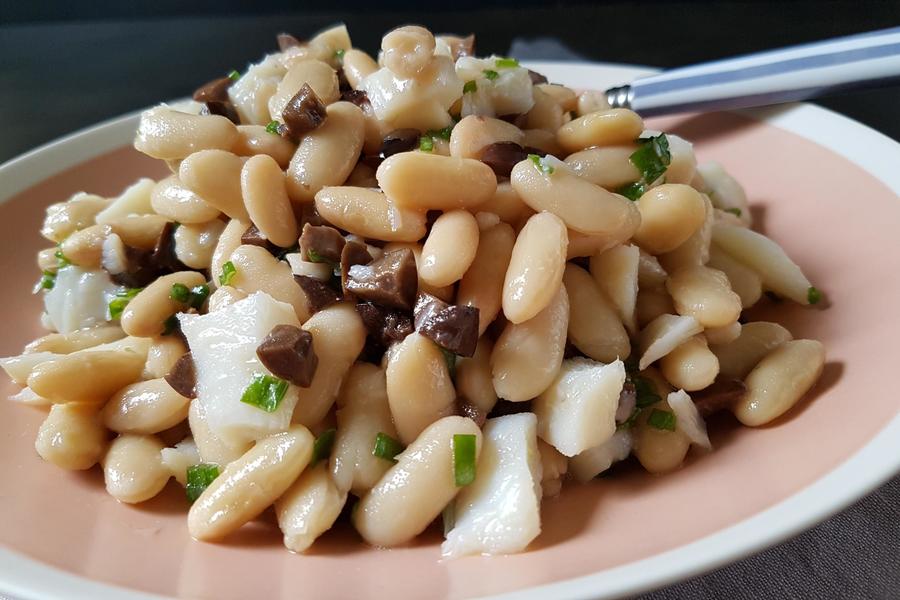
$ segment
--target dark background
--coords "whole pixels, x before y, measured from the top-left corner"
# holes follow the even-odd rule
[[[441,32],[477,33],[479,53],[505,53],[514,38],[556,37],[590,60],[670,67],[769,48],[900,25],[900,1],[870,2],[801,1],[751,2],[653,1],[580,3],[491,0],[444,3],[345,0],[317,3],[278,0],[254,3],[225,0],[158,0],[154,2],[0,0],[0,163],[45,141],[99,121],[161,101],[185,96],[203,82],[245,65],[273,49],[275,32],[288,31],[302,38],[334,22],[346,21],[355,45],[373,53],[378,48],[381,34],[398,23],[417,22]],[[900,118],[895,117],[900,98],[897,89],[860,91],[821,102],[900,140]],[[453,10],[421,9],[430,4]]]
[[[276,0],[254,3],[225,0],[158,0],[154,2],[0,0],[0,162],[56,137],[94,123],[162,101],[188,95],[198,84],[245,66],[275,48],[274,33],[288,31],[302,38],[332,23],[346,21],[355,45],[374,54],[384,31],[401,23],[420,23],[437,32],[477,33],[479,54],[506,53],[514,39],[556,38],[589,60],[670,67],[787,45],[900,25],[900,0],[877,2],[816,1],[724,2],[681,1],[605,2],[587,3],[486,0],[440,3],[441,9],[424,8],[438,3],[346,0],[316,3]],[[900,598],[900,477],[851,508],[801,536],[754,557],[704,576],[648,595],[651,600],[678,598]],[[818,102],[900,140],[900,87],[850,93]]]

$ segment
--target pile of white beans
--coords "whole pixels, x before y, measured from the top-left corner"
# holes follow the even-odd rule
[[[84,470],[101,465],[108,491],[119,502],[138,503],[157,496],[172,478],[184,486],[187,468],[200,463],[217,464],[221,473],[188,509],[189,534],[201,541],[221,539],[273,506],[288,549],[302,553],[353,504],[351,522],[366,542],[383,548],[410,542],[444,512],[447,556],[520,552],[540,533],[540,498],[560,493],[564,480],[587,481],[631,455],[651,474],[679,469],[691,446],[712,447],[692,398],[719,380],[742,381],[747,391],[728,407],[742,424],[752,427],[770,423],[792,408],[821,375],[825,354],[821,342],[794,339],[784,326],[746,321],[741,315],[767,292],[806,305],[813,299],[810,282],[774,241],[751,230],[751,213],[741,186],[717,164],[697,165],[690,142],[668,135],[671,159],[664,174],[634,202],[615,192],[642,175],[630,159],[645,131],[642,119],[631,110],[609,109],[600,93],[530,82],[526,69],[506,65],[495,80],[478,76],[496,60],[455,55],[458,38],[435,36],[421,27],[400,27],[384,36],[378,60],[353,47],[342,25],[251,66],[229,90],[240,120],[161,106],[143,113],[134,147],[167,163],[173,173],[160,181],[142,179],[113,199],[82,193],[49,208],[42,234],[55,245],[37,255],[40,268],[56,277],[43,322],[52,331],[0,364],[22,390],[13,400],[48,411],[34,445],[42,458],[62,468]],[[295,273],[327,279],[332,271],[295,254],[280,258],[240,237],[253,224],[273,245],[288,249],[297,243],[305,214],[313,207],[325,222],[367,243],[373,255],[409,247],[418,263],[419,289],[449,302],[479,308],[479,339],[475,356],[459,359],[452,374],[441,348],[419,332],[388,348],[380,364],[359,360],[368,334],[350,298],[315,312]],[[308,389],[291,385],[281,415],[243,405],[239,414],[214,394],[215,367],[233,372],[228,353],[187,346],[184,337],[163,334],[167,319],[185,308],[170,297],[173,283],[214,289],[198,315],[178,315],[193,346],[202,334],[191,334],[207,313],[241,329],[295,323],[312,334],[319,365]],[[168,222],[177,223],[173,249],[179,261],[193,270],[160,276],[130,300],[120,319],[111,319],[105,304],[120,290],[103,269],[119,247],[150,249]],[[305,82],[327,107],[327,120],[295,142],[266,129]],[[432,148],[395,154],[374,165],[385,134],[400,127],[424,132],[452,126],[449,140],[434,136]],[[548,155],[536,163],[530,157],[501,178],[479,158],[489,144],[512,142]],[[454,480],[452,439],[459,434],[475,435],[478,459],[475,483],[457,488]],[[198,398],[179,395],[164,378],[186,351],[198,364]],[[623,409],[626,381],[643,377],[659,401],[629,419],[630,407]],[[395,462],[372,455],[376,434],[388,434],[406,447]],[[330,456],[313,464],[313,442],[324,431],[337,428]],[[370,106],[341,101],[341,70],[350,87],[367,92]],[[496,403],[522,403],[523,413],[491,416]],[[651,413],[674,414],[674,428],[654,426]],[[229,285],[218,284],[225,263],[234,265]],[[460,416],[463,403],[488,420]],[[516,118],[499,119],[507,106],[519,106]],[[462,91],[477,79],[476,93]]]

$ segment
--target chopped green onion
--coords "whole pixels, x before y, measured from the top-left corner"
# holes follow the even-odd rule
[[[332,449],[336,434],[336,429],[332,428],[321,433],[315,440],[313,448],[312,457],[310,461],[310,465],[315,465],[318,461],[329,457]]]
[[[173,314],[164,321],[163,326],[163,330],[162,335],[165,336],[171,335],[174,332],[179,328],[179,322],[177,316],[177,314]]]
[[[476,472],[476,436],[473,434],[454,434],[452,438],[453,462],[455,486],[462,487],[470,484],[475,480]]]
[[[648,417],[647,422],[650,426],[660,430],[671,431],[675,431],[676,425],[676,417],[674,413],[658,409],[654,409]]]
[[[497,71],[493,70],[484,70],[483,73],[486,79],[492,81],[498,78],[499,77],[499,73]]]
[[[233,81],[237,81],[241,76],[241,74],[236,70],[232,70],[228,73],[227,77]]]
[[[450,125],[446,127],[438,130],[427,130],[426,135],[432,138],[438,138],[449,141],[451,137],[452,132],[454,125]]]
[[[61,248],[59,248],[54,252],[54,256],[57,258],[58,264],[58,268],[63,268],[72,264],[64,255]]]
[[[426,136],[421,136],[419,140],[419,149],[424,152],[432,152],[434,147],[434,141],[432,137]]]
[[[477,91],[477,83],[473,80],[465,83],[463,89],[463,94],[469,93],[473,93]]]
[[[180,283],[176,283],[172,285],[169,296],[173,300],[183,303],[187,303],[190,301],[191,293],[190,289],[185,285]]]
[[[201,284],[191,289],[191,293],[189,301],[190,306],[199,310],[210,295],[210,290],[208,284]]]
[[[245,390],[240,400],[242,402],[259,408],[269,413],[275,412],[288,389],[288,382],[270,375],[257,375],[251,383]]]
[[[641,181],[647,185],[651,184],[664,174],[671,162],[668,139],[664,133],[654,137],[638,139],[639,148],[629,156],[629,160],[642,174]]]
[[[449,350],[442,347],[439,347],[444,357],[451,379],[455,380],[456,372],[457,355]]]
[[[271,134],[279,135],[279,127],[280,123],[275,120],[271,120],[266,126],[266,131]]]
[[[342,61],[344,57],[345,53],[345,49],[338,49],[334,52],[334,56],[337,60]]]
[[[546,163],[539,155],[535,154],[529,154],[528,158],[536,167],[540,171],[545,174],[550,175],[555,171],[554,167]]]
[[[233,262],[228,261],[222,266],[222,271],[219,277],[219,281],[220,285],[229,285],[237,272]]]
[[[810,305],[816,305],[824,298],[824,294],[819,290],[815,287],[810,286],[807,291],[807,300]]]
[[[219,467],[215,464],[200,463],[187,468],[186,496],[191,503],[195,502],[202,493],[220,474]]]
[[[116,293],[116,297],[111,300],[108,305],[111,320],[119,319],[127,304],[144,288],[127,288]]]
[[[734,207],[730,208],[728,208],[724,209],[724,212],[733,214],[738,217],[742,217],[742,212],[740,208]]]
[[[399,441],[384,433],[380,432],[376,436],[372,454],[377,457],[396,463],[395,456],[403,451],[403,446]]]
[[[635,182],[621,187],[615,192],[633,201],[637,201],[642,196],[646,190],[646,186],[640,182]]]
[[[499,68],[514,68],[519,67],[519,63],[517,59],[509,58],[499,58],[495,60],[495,66]]]
[[[42,271],[42,275],[39,281],[38,288],[48,290],[52,289],[55,285],[56,277],[56,273],[49,271]],[[36,288],[35,292],[36,294],[38,290]]]

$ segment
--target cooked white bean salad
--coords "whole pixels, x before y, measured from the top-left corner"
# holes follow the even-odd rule
[[[639,114],[608,107],[602,94],[556,85],[510,58],[474,56],[474,37],[438,36],[419,26],[402,26],[385,35],[377,59],[354,47],[342,24],[304,41],[279,34],[279,52],[199,88],[188,108],[161,105],[142,113],[133,147],[166,163],[172,174],[158,181],[142,178],[113,199],[82,192],[48,208],[41,234],[53,244],[38,254],[45,334],[0,364],[21,390],[12,400],[48,411],[34,445],[42,459],[68,470],[103,469],[107,492],[124,504],[151,500],[173,479],[185,489],[188,531],[196,540],[220,541],[273,506],[287,549],[302,553],[339,520],[348,520],[366,543],[383,548],[407,544],[441,517],[446,557],[523,552],[541,532],[540,503],[629,459],[653,474],[681,468],[688,453],[712,450],[705,419],[723,410],[748,427],[766,425],[790,410],[816,382],[826,358],[820,341],[798,339],[776,322],[750,322],[744,311],[760,301],[824,305],[824,298],[776,242],[752,230],[752,214],[742,187],[719,164],[697,164],[690,141],[646,128]]]

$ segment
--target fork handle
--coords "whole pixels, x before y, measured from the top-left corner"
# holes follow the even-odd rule
[[[900,27],[887,29],[677,68],[636,80],[629,85],[607,89],[607,99],[612,107],[630,108],[644,116],[688,112],[734,109],[804,100],[840,91],[880,86],[900,80]]]

